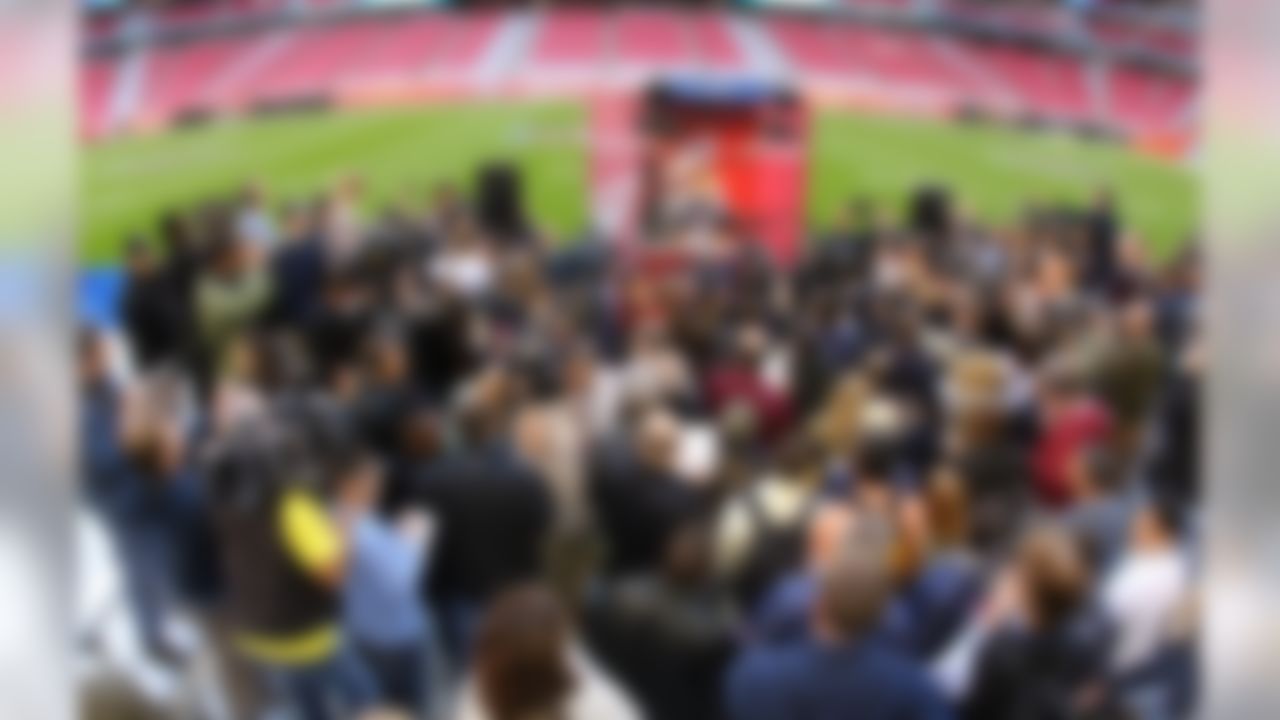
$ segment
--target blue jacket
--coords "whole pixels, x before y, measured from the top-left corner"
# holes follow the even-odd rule
[[[952,717],[951,709],[920,667],[876,641],[863,641],[842,646],[825,646],[809,643],[779,648],[759,648],[742,656],[728,674],[725,706],[729,720],[947,720]]]
[[[272,259],[273,289],[273,315],[277,321],[289,323],[302,323],[316,304],[319,290],[323,285],[325,262],[323,249],[319,240],[313,237],[307,237],[298,240],[280,249]]]
[[[768,591],[755,609],[750,619],[748,633],[752,642],[765,645],[780,646],[811,641],[810,628],[811,609],[816,601],[819,585],[817,575],[805,570],[800,570],[782,578]],[[917,629],[912,607],[901,598],[895,598],[886,608],[874,634],[877,639],[898,650],[915,650]]]
[[[421,646],[426,635],[427,616],[418,594],[420,579],[424,573],[425,548],[415,545],[399,534],[395,527],[379,517],[367,515],[356,523],[352,541],[351,566],[346,580],[344,610],[348,629],[358,642],[386,650],[393,650]]]
[[[124,464],[119,442],[119,391],[110,382],[99,382],[81,389],[80,442],[80,465],[82,488],[90,505],[113,520],[120,510],[131,501],[123,482]]]

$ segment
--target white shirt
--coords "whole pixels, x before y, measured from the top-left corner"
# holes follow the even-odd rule
[[[488,292],[495,280],[495,269],[488,255],[480,251],[461,251],[442,254],[434,261],[429,271],[433,277],[462,296],[470,298],[480,297]]]
[[[1175,548],[1163,551],[1132,553],[1124,557],[1104,586],[1102,595],[1104,608],[1116,623],[1118,636],[1112,659],[1115,670],[1130,670],[1150,658],[1167,638],[1171,623],[1181,604],[1186,600],[1190,585],[1189,571],[1185,560]]]
[[[719,435],[715,427],[707,423],[691,423],[684,423],[677,444],[675,464],[678,475],[695,486],[705,485],[713,479],[721,464],[721,449]]]

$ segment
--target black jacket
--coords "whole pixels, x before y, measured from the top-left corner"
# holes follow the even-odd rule
[[[620,448],[610,448],[598,454],[591,475],[591,496],[593,508],[606,536],[609,570],[616,574],[630,574],[653,569],[659,560],[672,533],[683,523],[695,517],[704,509],[704,498],[700,492],[661,470],[648,466],[631,452]]]
[[[968,720],[1107,720],[1118,716],[1108,692],[1106,672],[1113,636],[1112,628],[1099,611],[1088,608],[1055,628],[1033,631],[1010,629],[999,632],[990,639],[979,658],[973,689],[963,714]]]
[[[368,313],[360,310],[340,311],[321,306],[312,313],[306,327],[306,341],[312,357],[321,376],[325,377],[338,368],[356,361],[370,329],[372,318]]]
[[[136,359],[143,368],[179,358],[186,338],[187,325],[184,313],[185,304],[177,288],[169,277],[159,272],[150,275],[129,277],[122,303],[122,314],[129,343]]]
[[[720,705],[720,691],[725,671],[736,647],[737,620],[730,595],[715,586],[680,587],[655,576],[644,576],[623,581],[598,591],[588,604],[587,635],[593,650],[644,707],[648,717],[670,720],[714,720],[723,716]]]
[[[490,447],[459,452],[435,462],[418,480],[417,495],[420,502],[438,515],[442,528],[436,564],[429,587],[439,597],[460,598],[474,602],[482,602],[509,585],[531,578],[537,573],[545,539],[552,517],[550,498],[544,482],[505,447]]]
[[[304,323],[318,301],[319,290],[323,287],[325,266],[324,251],[318,239],[309,237],[300,239],[279,250],[272,259],[271,268],[273,279],[273,296],[270,316],[272,320],[283,325],[292,326]]]

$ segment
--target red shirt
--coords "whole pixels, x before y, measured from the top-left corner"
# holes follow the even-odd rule
[[[1073,403],[1047,420],[1033,451],[1032,468],[1035,487],[1042,502],[1051,507],[1060,507],[1068,503],[1074,495],[1069,474],[1073,460],[1079,452],[1103,441],[1111,425],[1109,414],[1101,404],[1091,399],[1085,399]]]
[[[792,417],[791,398],[766,383],[754,369],[729,365],[712,370],[707,380],[707,395],[714,410],[718,412],[736,403],[742,403],[750,407],[756,419],[761,439],[769,442],[780,439],[788,431]]]

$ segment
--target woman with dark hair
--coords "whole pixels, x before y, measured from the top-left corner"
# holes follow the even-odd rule
[[[720,710],[720,688],[725,670],[737,647],[738,617],[729,588],[718,583],[712,567],[709,531],[704,523],[692,520],[676,530],[667,544],[661,565],[654,570],[604,585],[592,594],[584,627],[591,649],[637,700],[647,717],[664,720],[715,720],[724,717]]]
[[[471,675],[462,691],[458,720],[636,720],[641,717],[629,699],[606,677],[574,642],[568,617],[552,592],[538,584],[516,587],[499,596],[490,607],[480,627],[472,663]]]
[[[1090,599],[1092,580],[1082,549],[1070,534],[1058,527],[1038,527],[1023,540],[1012,561],[1011,582],[1004,598],[996,598],[987,610],[996,629],[979,652],[973,686],[960,716],[969,720],[1111,720],[1122,715],[1110,691],[1106,674],[1114,635],[1111,624]]]

